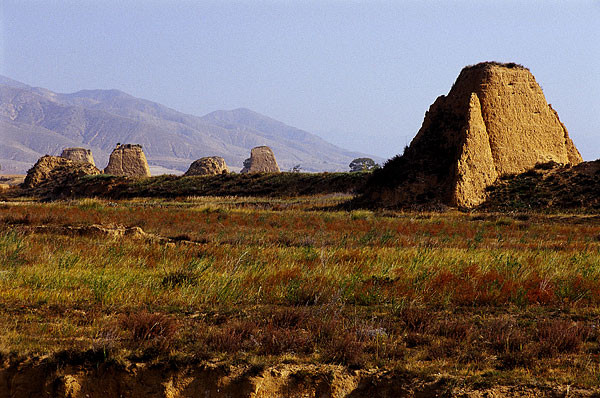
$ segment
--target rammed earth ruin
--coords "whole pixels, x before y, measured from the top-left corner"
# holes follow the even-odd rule
[[[80,162],[88,163],[95,166],[94,158],[90,149],[75,147],[77,148],[64,148],[60,156],[67,159]]]
[[[44,184],[50,184],[59,185],[71,180],[87,175],[96,175],[101,173],[94,165],[87,162],[75,161],[61,157],[45,155],[39,159],[36,163],[28,172],[23,185],[26,188],[34,188]]]
[[[277,173],[281,171],[276,161],[273,151],[267,146],[259,146],[253,148],[251,151],[251,157],[244,161],[244,166],[240,173]]]
[[[426,114],[421,128],[402,156],[398,156],[388,162],[383,169],[373,175],[364,194],[358,201],[364,205],[390,207],[403,207],[436,202],[452,206],[473,207],[483,202],[486,197],[486,188],[503,175],[524,172],[537,164],[551,161],[561,164],[576,164],[582,162],[582,158],[569,136],[567,130],[552,107],[547,103],[542,90],[529,70],[521,65],[486,62],[464,68],[448,94],[438,97]]]
[[[109,174],[121,176],[136,177],[150,177],[150,171],[146,157],[142,149],[142,146],[137,144],[118,144],[110,156],[108,165],[104,170],[104,174]]]
[[[215,156],[209,157],[204,157],[197,160],[192,163],[187,171],[184,175],[186,176],[205,175],[212,175],[227,174],[229,171],[226,164],[225,160],[221,157]]]

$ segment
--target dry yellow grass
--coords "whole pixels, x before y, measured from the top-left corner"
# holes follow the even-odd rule
[[[552,382],[592,385],[598,380],[598,301],[600,297],[600,224],[595,217],[529,214],[512,217],[491,214],[372,212],[368,211],[336,212],[313,209],[338,203],[345,198],[329,197],[280,200],[237,198],[190,198],[182,202],[140,200],[113,202],[94,199],[49,203],[0,204],[0,352],[25,356],[50,354],[68,350],[100,349],[118,360],[179,358],[187,361],[211,358],[245,361],[335,363],[361,367],[399,367],[424,375],[443,372],[472,380],[527,380],[532,377]],[[148,234],[117,238],[88,227],[93,225],[139,227]],[[158,333],[149,324],[161,326]]]

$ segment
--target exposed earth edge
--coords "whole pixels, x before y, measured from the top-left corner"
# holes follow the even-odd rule
[[[373,370],[351,370],[337,365],[282,365],[266,368],[246,365],[234,366],[203,364],[188,366],[134,364],[126,366],[113,363],[64,365],[39,360],[13,364],[5,364],[0,370],[0,398],[19,397],[69,397],[73,398],[118,397],[174,398],[193,397],[293,397],[467,397],[471,398],[488,397],[600,397],[600,391],[579,389],[563,386],[554,388],[542,386],[490,386],[472,387],[461,385],[460,380],[441,376],[423,379],[399,371]]]

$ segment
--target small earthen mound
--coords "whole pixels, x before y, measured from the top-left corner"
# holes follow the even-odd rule
[[[272,150],[267,146],[261,146],[251,149],[251,157],[244,161],[244,166],[240,173],[279,173],[280,170]]]
[[[91,150],[83,148],[65,148],[62,152],[61,157],[75,161],[88,163],[95,166],[94,159]]]
[[[221,157],[212,156],[214,157],[204,157],[197,160],[193,162],[190,166],[188,170],[184,175],[186,176],[207,175],[212,175],[227,174],[229,171],[227,167],[224,159]]]
[[[104,169],[104,173],[118,176],[139,177],[150,177],[150,171],[145,154],[144,153],[141,145],[133,144],[118,144],[111,154],[107,167]]]
[[[29,170],[23,184],[24,188],[33,188],[48,184],[61,185],[86,175],[96,175],[101,173],[95,166],[90,164],[71,160],[60,157],[46,155],[39,159],[37,163]]]
[[[532,168],[538,163],[553,161],[560,164],[579,164],[582,159],[557,114],[547,102],[541,89],[528,69],[516,64],[501,64],[493,62],[487,62],[464,68],[447,96],[439,96],[426,114],[422,127],[402,156],[398,156],[387,162],[384,168],[374,173],[362,197],[357,200],[359,205],[385,207],[410,207],[438,203],[454,206],[473,207],[486,200],[486,187],[492,184],[502,175],[520,173]]]
[[[143,239],[155,241],[166,240],[155,235],[146,233],[139,227],[130,227],[119,225],[107,226],[94,224],[87,226],[63,226],[43,225],[34,227],[33,230],[38,233],[47,233],[60,235],[77,236],[82,236],[100,238],[119,239],[125,237],[136,239]]]
[[[482,210],[498,212],[543,210],[548,211],[575,209],[583,211],[587,214],[596,213],[600,210],[600,160],[588,162],[583,162],[575,166],[563,165],[553,162],[538,164],[535,168],[520,174],[502,176],[491,186],[487,188],[488,196],[487,200],[478,207]]]

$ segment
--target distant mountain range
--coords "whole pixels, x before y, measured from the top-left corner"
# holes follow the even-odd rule
[[[288,170],[299,164],[303,171],[347,171],[349,163],[355,158],[366,156],[380,162],[381,158],[349,151],[329,143],[315,135],[244,108],[227,111],[216,111],[202,117],[184,114],[157,103],[134,97],[118,90],[84,90],[70,94],[59,94],[43,88],[35,88],[0,75],[0,163],[2,173],[24,173],[44,154],[58,155],[66,147],[84,147],[92,150],[97,166],[102,168],[107,164],[110,153],[117,143],[132,143],[141,144],[154,173],[185,171],[194,160],[204,156],[222,156],[232,170],[240,170],[252,147],[263,145],[271,147],[282,170]]]

